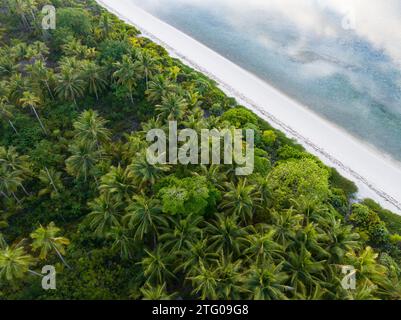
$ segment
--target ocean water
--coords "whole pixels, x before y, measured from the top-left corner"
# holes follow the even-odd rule
[[[213,0],[130,0],[140,7],[189,35],[262,79],[364,142],[397,161],[401,162],[401,32],[401,0],[371,0],[367,1],[353,0]]]

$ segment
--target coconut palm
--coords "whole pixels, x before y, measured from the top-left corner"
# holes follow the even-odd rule
[[[85,81],[81,77],[81,73],[75,69],[67,67],[62,67],[60,72],[57,76],[56,92],[60,99],[62,99],[74,101],[74,104],[77,105],[76,99],[84,95]]]
[[[135,87],[136,87],[139,74],[138,65],[134,63],[132,59],[128,55],[124,55],[121,62],[114,63],[117,70],[113,73],[113,77],[117,80],[117,83],[125,87],[128,91],[131,102],[134,103],[133,94]]]
[[[295,235],[296,231],[301,228],[301,222],[303,219],[302,215],[299,214],[292,209],[288,209],[290,210],[286,210],[279,212],[273,210],[272,215],[273,224],[275,232],[273,237],[275,241],[284,246],[288,244]]]
[[[193,272],[194,276],[188,277],[187,279],[191,280],[193,288],[193,294],[199,295],[199,298],[203,300],[207,299],[209,300],[213,300],[218,298],[218,283],[220,280],[218,277],[218,273],[216,269],[211,267],[206,267],[201,261],[200,265],[194,267],[195,271]]]
[[[134,238],[137,240],[143,240],[145,235],[152,234],[156,237],[158,235],[159,231],[162,226],[167,227],[167,222],[166,217],[162,214],[161,206],[159,201],[155,199],[149,199],[142,195],[137,195],[133,197],[133,201],[129,205],[126,210],[126,214],[124,217],[124,222],[126,222],[128,226],[134,233]]]
[[[156,109],[159,113],[158,118],[165,120],[171,121],[175,120],[177,121],[183,118],[187,108],[186,100],[175,93],[168,93],[167,95],[162,97],[161,104],[156,106]]]
[[[22,176],[22,172],[19,170],[12,170],[8,168],[4,165],[0,165],[0,194],[7,198],[11,195],[18,201],[16,202],[21,202],[15,193],[22,184],[23,180]]]
[[[88,204],[91,210],[87,217],[87,222],[89,226],[93,231],[96,236],[100,237],[104,237],[115,228],[119,228],[121,225],[120,221],[122,216],[123,208],[123,203],[113,198],[106,194],[102,194],[97,198],[93,201]]]
[[[96,63],[92,62],[88,62],[84,67],[84,77],[87,84],[88,90],[90,94],[95,94],[97,101],[99,98],[99,94],[106,88],[107,82],[104,78],[104,72],[103,68],[99,66]]]
[[[293,288],[286,285],[289,275],[283,271],[283,264],[275,265],[270,261],[266,261],[263,267],[253,265],[246,275],[245,284],[245,288],[249,293],[249,298],[255,300],[286,300],[287,297],[286,293],[292,290]]]
[[[378,254],[369,246],[363,250],[359,252],[355,250],[350,251],[346,255],[346,261],[356,269],[358,282],[362,284],[363,283],[370,285],[382,284],[385,280],[387,270],[385,266],[381,265],[377,262]]]
[[[239,300],[243,291],[243,285],[244,277],[242,271],[243,268],[241,259],[234,262],[231,255],[227,256],[221,254],[219,259],[217,262],[217,266],[216,268],[219,280],[218,285],[218,295],[219,299],[230,300]]]
[[[175,85],[167,78],[164,75],[160,74],[152,78],[149,82],[148,87],[146,91],[147,96],[147,100],[152,103],[160,103],[162,98],[163,97],[167,95],[169,93],[174,92],[175,88]]]
[[[31,245],[34,252],[40,250],[39,259],[45,260],[50,252],[55,251],[57,255],[66,267],[70,268],[70,267],[62,256],[65,255],[65,247],[69,245],[70,241],[66,238],[59,235],[61,229],[56,226],[54,222],[51,222],[46,228],[41,225],[33,232],[30,235],[33,241]]]
[[[238,225],[238,220],[236,216],[226,216],[222,214],[217,214],[216,219],[213,224],[208,222],[206,226],[205,231],[208,235],[210,249],[216,252],[220,252],[222,249],[226,253],[233,253],[239,255],[244,247],[248,233],[247,229],[243,228]]]
[[[136,62],[137,66],[138,64],[138,69],[139,73],[143,74],[145,79],[146,87],[147,90],[149,87],[148,83],[149,79],[149,77],[152,77],[154,73],[158,66],[157,61],[154,56],[147,51],[143,51],[145,52],[138,54],[138,59]]]
[[[58,172],[53,168],[48,169],[46,166],[43,170],[40,170],[38,177],[41,182],[44,186],[38,193],[38,196],[42,196],[48,194],[53,198],[60,194],[58,193],[65,188],[64,187],[61,178],[62,175],[61,172]]]
[[[284,251],[281,245],[280,245],[273,240],[275,231],[273,228],[269,230],[261,230],[258,232],[249,234],[246,238],[247,245],[247,249],[245,251],[245,255],[250,261],[254,261],[255,265],[263,265],[265,261],[272,260],[275,258],[280,258],[284,255]]]
[[[67,171],[70,175],[74,176],[78,179],[83,178],[86,183],[89,176],[94,174],[94,170],[96,165],[102,158],[102,152],[94,148],[93,144],[81,142],[71,145],[69,149],[72,155],[66,160],[66,167]]]
[[[227,191],[224,195],[220,208],[228,212],[237,216],[246,224],[251,222],[253,217],[254,208],[257,206],[260,199],[255,187],[248,184],[246,179],[241,179],[236,186],[233,182],[227,184]]]
[[[50,82],[53,78],[54,76],[52,70],[47,68],[46,63],[42,60],[34,60],[36,61],[32,64],[27,66],[26,68],[27,72],[29,72],[32,79],[35,83],[43,83],[45,86],[49,94],[52,99],[54,98],[52,90],[50,87]]]
[[[0,278],[9,281],[14,281],[23,278],[26,273],[29,272],[34,274],[38,274],[33,271],[29,269],[34,263],[34,258],[30,255],[26,253],[24,249],[20,244],[16,246],[12,247],[7,246],[0,249]]]
[[[106,128],[107,121],[98,115],[97,111],[90,109],[81,113],[78,119],[73,124],[75,131],[75,139],[84,143],[91,144],[96,144],[99,148],[100,144],[106,143],[110,141],[111,134],[110,130]]]
[[[8,99],[5,97],[1,97],[0,100],[0,112],[1,118],[8,122],[16,134],[18,134],[18,132],[12,121],[12,120],[14,116],[13,114],[14,108],[15,107],[8,103]]]
[[[147,185],[154,185],[158,179],[162,177],[163,173],[169,171],[168,167],[162,165],[156,164],[151,164],[147,161],[145,156],[138,154],[129,167],[131,177],[136,181],[139,189]]]
[[[313,258],[311,253],[303,246],[299,251],[294,252],[294,251],[289,252],[286,260],[283,265],[285,270],[290,276],[289,282],[292,287],[298,292],[306,293],[309,289],[317,284],[321,281],[318,276],[324,269],[324,261],[315,261]]]
[[[188,247],[199,239],[201,234],[201,230],[199,225],[204,221],[203,217],[199,216],[195,216],[192,214],[190,214],[184,218],[178,217],[172,220],[173,225],[166,228],[161,236],[160,235],[159,241],[164,243],[165,247],[169,249],[173,252],[181,251]]]
[[[167,254],[163,250],[162,246],[158,246],[154,251],[145,250],[146,255],[139,264],[141,264],[143,268],[143,272],[148,281],[151,281],[157,283],[162,283],[169,278],[175,278],[174,274],[171,272],[171,268],[172,262],[174,258],[172,255]]]
[[[186,248],[180,251],[176,252],[178,256],[182,257],[181,262],[174,271],[183,271],[187,274],[192,276],[195,271],[194,266],[199,265],[202,263],[213,263],[217,262],[219,256],[214,250],[210,250],[207,239],[201,239],[196,241],[188,243]]]
[[[151,301],[160,300],[172,300],[175,298],[176,294],[169,294],[166,289],[166,282],[161,285],[159,285],[153,286],[148,283],[146,283],[144,287],[140,288],[140,291],[142,295],[142,299],[145,300],[153,300]]]
[[[23,179],[27,178],[31,173],[31,164],[29,156],[25,155],[20,155],[17,151],[15,147],[10,147],[7,149],[3,147],[0,147],[0,164],[4,165],[10,170],[18,171]]]
[[[106,175],[101,178],[101,182],[99,187],[99,191],[108,193],[116,197],[121,201],[125,199],[129,198],[130,191],[133,189],[132,182],[129,176],[127,169],[123,169],[120,165],[117,167],[111,167],[110,171]]]
[[[30,107],[34,113],[44,133],[47,134],[46,128],[44,126],[38,114],[36,109],[41,105],[41,101],[39,97],[36,96],[32,93],[28,91],[23,92],[23,96],[20,100],[22,107]]]
[[[28,84],[25,78],[19,73],[14,73],[10,78],[8,84],[8,89],[10,101],[15,104],[19,104],[21,98],[23,98],[23,95],[26,91],[28,87]]]
[[[326,234],[327,239],[326,241],[325,250],[331,255],[329,260],[333,263],[340,263],[343,259],[346,253],[354,250],[358,249],[359,245],[358,241],[357,241],[360,237],[358,233],[354,232],[352,226],[348,225],[343,225],[340,220],[335,218],[334,215],[326,221],[330,222],[330,228]]]
[[[49,49],[45,43],[41,41],[35,41],[35,42],[28,46],[26,55],[25,55],[27,59],[32,60],[37,60],[39,59],[44,60],[45,58],[49,53]]]
[[[119,226],[116,226],[111,228],[110,232],[107,233],[107,237],[112,239],[113,243],[111,247],[112,250],[119,251],[120,255],[121,258],[126,260],[132,258],[132,253],[134,240],[131,235],[131,231],[127,228]]]

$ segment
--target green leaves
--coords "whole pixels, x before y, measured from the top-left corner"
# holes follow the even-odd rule
[[[204,214],[207,207],[216,201],[216,195],[213,191],[214,188],[207,183],[205,177],[195,176],[197,177],[191,177],[180,179],[173,177],[167,180],[168,182],[168,186],[162,188],[159,192],[159,196],[162,200],[163,207],[163,211],[174,215],[178,214],[187,215],[189,214],[200,215]]]

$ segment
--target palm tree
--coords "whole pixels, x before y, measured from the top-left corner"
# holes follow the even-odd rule
[[[149,88],[148,81],[150,76],[151,78],[154,72],[157,68],[157,61],[149,52],[145,51],[144,52],[139,54],[138,56],[138,60],[136,62],[138,65],[138,71],[143,74],[144,74],[146,86],[146,90],[147,89]]]
[[[324,269],[324,261],[315,261],[312,257],[311,253],[303,246],[301,249],[295,252],[291,251],[288,255],[287,259],[284,263],[284,270],[290,274],[290,283],[296,292],[300,292],[305,293],[313,286],[319,283],[320,279],[317,277]]]
[[[54,98],[52,91],[50,87],[50,82],[53,77],[53,73],[51,69],[48,69],[44,61],[42,60],[37,60],[32,64],[27,66],[26,68],[29,73],[30,73],[31,77],[35,82],[36,83],[44,83],[45,86],[49,94],[52,99]]]
[[[156,106],[156,109],[159,113],[158,118],[165,120],[171,121],[176,120],[176,121],[181,120],[186,111],[187,107],[186,100],[175,93],[168,93],[167,95],[162,97],[162,101],[161,104]]]
[[[275,265],[270,261],[266,261],[266,263],[261,267],[253,265],[247,274],[246,273],[245,287],[248,292],[251,299],[258,300],[284,300],[288,299],[286,293],[292,290],[293,288],[286,285],[289,275],[282,271],[283,264]]]
[[[19,204],[20,200],[18,198],[15,193],[20,186],[21,186],[23,181],[22,174],[20,170],[11,170],[4,165],[0,165],[0,192],[4,197],[8,198],[10,194],[16,199]]]
[[[101,160],[102,156],[102,152],[99,150],[95,150],[93,144],[81,142],[76,143],[78,144],[72,144],[69,149],[72,155],[66,160],[66,166],[67,172],[71,175],[76,177],[76,179],[83,177],[85,182],[87,181],[89,175],[93,175],[94,169],[99,160]]]
[[[194,294],[200,294],[200,298],[203,300],[213,300],[218,298],[217,289],[218,291],[218,282],[220,281],[217,270],[210,267],[206,268],[202,261],[199,266],[195,266],[194,276],[186,278],[192,281],[192,284],[194,288],[193,291]]]
[[[10,101],[11,101],[16,104],[18,104],[24,93],[28,87],[28,85],[26,79],[19,73],[14,73],[10,78],[8,84],[8,88]]]
[[[20,155],[17,151],[15,147],[10,147],[7,149],[3,147],[0,147],[0,163],[6,166],[7,169],[11,171],[16,171],[22,179],[26,179],[31,173],[31,164],[29,156],[25,155]],[[22,184],[21,186],[25,193],[28,194]]]
[[[132,103],[134,103],[133,96],[133,92],[136,86],[139,71],[138,68],[138,64],[135,64],[132,60],[128,55],[124,55],[121,62],[115,63],[116,70],[113,75],[114,78],[116,78],[118,84],[122,85],[128,90],[130,99]]]
[[[77,104],[76,99],[84,94],[85,81],[81,78],[81,74],[72,68],[65,67],[61,69],[60,74],[57,75],[57,81],[56,92],[60,99],[72,100],[76,106]]]
[[[255,186],[248,185],[246,179],[241,179],[237,185],[231,183],[227,185],[227,192],[225,193],[220,207],[228,212],[237,216],[246,224],[248,224],[252,221],[254,208],[257,206],[257,201],[259,201]]]
[[[294,209],[290,209],[279,212],[274,211],[272,212],[273,224],[275,232],[273,238],[277,242],[281,245],[286,246],[291,240],[295,235],[296,231],[302,228],[300,224],[303,219],[302,215],[300,215],[293,210]]]
[[[39,104],[41,103],[40,99],[30,92],[26,91],[23,94],[23,96],[20,100],[22,107],[30,107],[34,113],[41,127],[45,134],[47,134],[47,132],[38,114],[36,108],[41,105]]]
[[[141,264],[143,268],[144,276],[147,277],[148,281],[154,281],[159,284],[164,282],[167,278],[175,278],[174,274],[170,270],[172,262],[174,258],[172,255],[166,254],[163,250],[161,246],[159,246],[152,252],[145,249],[146,256],[142,260],[139,264]]]
[[[132,257],[132,252],[134,240],[131,236],[131,232],[128,228],[117,226],[116,227],[112,227],[110,231],[107,235],[107,237],[112,239],[113,243],[111,249],[114,250],[118,250],[120,253],[120,257],[125,260],[133,258]]]
[[[18,134],[18,132],[14,125],[12,121],[13,117],[13,112],[14,108],[12,105],[8,104],[8,99],[5,97],[1,97],[0,100],[0,114],[2,118],[8,122],[16,134]]]
[[[281,245],[277,243],[273,240],[275,231],[273,228],[268,231],[264,231],[258,232],[254,234],[249,234],[246,239],[248,244],[245,253],[246,257],[251,261],[254,261],[255,265],[262,266],[266,260],[272,260],[277,257],[281,258],[282,255],[284,255],[284,251]]]
[[[14,186],[14,193],[19,186],[24,190],[26,195],[29,195],[24,186],[22,182],[27,176],[31,174],[31,170],[30,166],[29,157],[24,155],[20,156],[15,147],[10,147],[7,149],[3,147],[0,147],[0,164],[5,167],[2,174],[4,178],[4,183],[7,184],[5,181],[9,181],[10,186]],[[14,195],[15,199],[17,197]]]
[[[346,262],[355,267],[357,274],[358,283],[362,284],[363,283],[370,285],[382,284],[385,280],[386,272],[387,270],[385,266],[381,265],[377,262],[378,254],[369,246],[360,252],[351,251],[346,254]]]
[[[157,103],[161,102],[162,97],[167,95],[169,93],[174,92],[175,88],[175,86],[169,79],[164,76],[160,74],[151,79],[148,85],[148,89],[146,91],[148,101],[152,103]]]
[[[219,299],[230,300],[239,300],[241,297],[241,293],[244,292],[242,282],[243,284],[244,278],[242,272],[242,261],[240,260],[232,261],[232,256],[226,256],[222,253],[217,263],[217,272],[219,280],[218,285],[218,295]]]
[[[64,189],[64,187],[61,178],[61,172],[57,172],[54,168],[47,169],[49,168],[45,167],[44,170],[40,170],[38,178],[44,186],[44,188],[43,188],[39,191],[38,196],[42,196],[48,194],[50,194],[51,198],[52,198],[58,195],[60,190]]]
[[[107,121],[98,115],[97,111],[90,109],[81,113],[81,114],[77,120],[73,125],[75,130],[75,139],[88,144],[95,144],[99,147],[101,143],[106,143],[110,141],[111,134],[110,130],[106,128]]]
[[[0,249],[0,278],[9,281],[14,281],[23,278],[26,273],[29,272],[34,274],[38,274],[28,268],[33,264],[35,260],[31,255],[27,254],[22,246],[18,245],[17,246],[11,247],[7,246]]]
[[[70,267],[62,256],[65,255],[65,247],[69,245],[70,241],[65,237],[59,236],[61,229],[56,226],[52,221],[47,227],[43,227],[42,225],[33,232],[32,232],[30,236],[33,240],[32,244],[31,244],[33,251],[40,250],[39,258],[43,260],[47,258],[47,256],[50,252],[54,250],[60,259],[67,268],[71,268]]]
[[[182,220],[180,217],[173,219],[173,226],[167,228],[159,238],[160,242],[163,242],[164,246],[169,249],[173,252],[177,252],[189,247],[200,238],[201,230],[199,226],[203,221],[203,217],[199,216],[195,216],[192,214],[190,214]]]
[[[99,189],[101,192],[105,192],[110,194],[116,197],[121,201],[125,199],[129,198],[129,193],[132,189],[132,182],[129,176],[127,169],[123,169],[120,165],[117,168],[113,166],[107,174],[101,178],[101,183]]]
[[[103,34],[103,38],[108,38],[109,36],[110,30],[111,28],[108,13],[103,13],[101,16],[99,24],[99,26],[101,29]]]
[[[154,185],[158,179],[162,177],[163,173],[169,171],[168,167],[162,165],[156,164],[151,164],[147,161],[145,156],[138,154],[129,167],[131,177],[139,184],[138,188],[141,189],[146,185],[151,184],[149,185]]]
[[[103,237],[107,235],[114,228],[120,228],[121,224],[122,209],[123,203],[115,200],[106,194],[102,194],[97,198],[93,201],[88,204],[91,209],[91,213],[88,213],[87,220],[89,227],[93,230],[95,235],[99,237]]]
[[[148,199],[142,195],[137,195],[133,197],[133,200],[126,209],[127,213],[124,217],[124,221],[127,222],[128,227],[133,230],[134,234],[134,238],[137,240],[143,240],[145,235],[151,233],[156,237],[158,234],[158,230],[163,226],[167,226],[166,218],[163,214],[161,208],[160,202],[155,199]]]
[[[28,29],[30,25],[27,16],[26,16],[30,9],[31,9],[30,4],[33,2],[21,0],[13,0],[11,3],[11,7],[13,12],[20,16],[23,26],[26,29]]]
[[[96,63],[92,62],[88,62],[84,67],[84,77],[87,83],[89,93],[94,94],[95,94],[97,101],[99,98],[99,93],[100,93],[106,88],[107,82],[104,78],[104,73],[103,68],[99,66]]]
[[[330,255],[329,261],[336,263],[340,263],[343,259],[346,253],[354,250],[358,249],[359,245],[358,241],[357,241],[360,237],[358,233],[353,232],[353,227],[350,225],[346,225],[342,224],[340,220],[336,219],[333,214],[330,219],[330,228],[326,234],[327,239],[325,249]]]
[[[163,285],[152,286],[148,283],[146,283],[144,287],[140,288],[140,291],[143,297],[142,299],[145,300],[153,300],[151,301],[158,300],[172,300],[175,298],[176,294],[169,294],[166,289],[166,283],[161,284]]]
[[[212,263],[217,261],[219,256],[217,253],[213,252],[215,250],[208,250],[210,249],[207,242],[207,239],[201,239],[194,242],[187,243],[187,248],[176,252],[178,256],[183,257],[179,260],[183,261],[175,268],[175,272],[179,271],[183,271],[189,275],[193,275],[195,271],[194,266],[200,265],[200,263]]]
[[[238,224],[238,219],[234,216],[226,216],[222,214],[217,214],[217,218],[214,223],[207,223],[205,231],[208,235],[208,237],[210,244],[210,249],[216,252],[220,252],[222,249],[226,253],[233,253],[237,255],[241,253],[245,243],[248,232],[246,228],[241,228]]]

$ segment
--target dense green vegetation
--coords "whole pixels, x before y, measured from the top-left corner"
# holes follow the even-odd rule
[[[49,0],[0,0],[0,20],[0,297],[4,299],[216,299],[401,299],[401,219],[369,200],[359,203],[354,202],[355,186],[281,133],[222,93],[212,81],[169,56],[163,48],[140,36],[138,31],[122,22],[89,0],[52,0],[57,9],[57,29],[50,31],[41,30],[41,9]],[[164,128],[169,120],[177,120],[181,128],[232,128],[255,129],[255,172],[246,178],[234,175],[234,165],[211,166],[149,165],[144,155],[147,145],[145,135],[150,128]],[[46,263],[57,266],[57,290],[43,291],[39,272]],[[345,290],[341,285],[343,265],[353,265],[357,271],[357,290]]]

